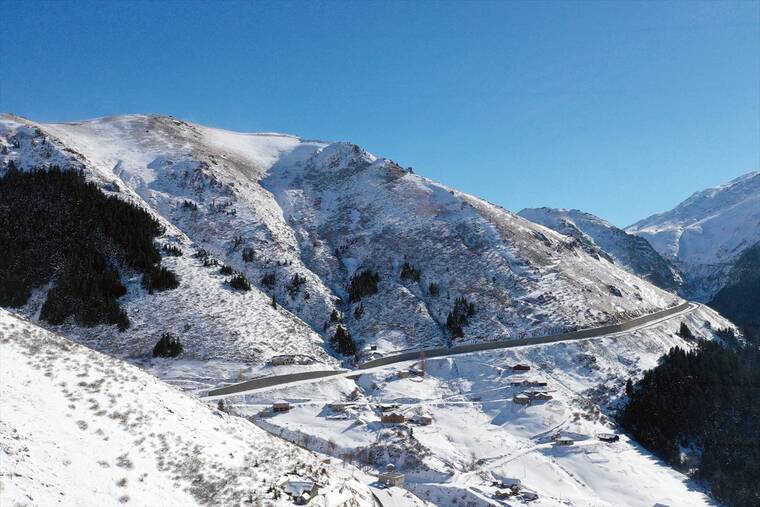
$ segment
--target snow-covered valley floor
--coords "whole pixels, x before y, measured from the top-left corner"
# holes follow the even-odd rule
[[[408,488],[422,498],[441,504],[477,505],[506,504],[597,506],[651,506],[660,503],[671,507],[713,505],[712,500],[687,477],[666,465],[619,431],[611,417],[620,401],[626,379],[655,366],[658,358],[673,346],[694,346],[675,334],[682,320],[704,338],[712,337],[711,329],[729,325],[725,320],[702,306],[696,311],[625,334],[603,338],[472,354],[466,356],[426,360],[422,377],[408,368],[392,367],[353,379],[342,378],[233,398],[235,412],[249,416],[259,414],[254,422],[269,431],[307,447],[360,463],[368,469],[380,470],[388,462],[405,472]],[[526,490],[538,493],[538,500],[529,500],[530,494],[499,500],[496,494],[516,478]],[[534,399],[528,406],[513,402],[514,397],[532,391],[547,393],[552,399]],[[287,400],[292,408],[288,413],[266,413],[272,401]],[[403,414],[405,423],[381,423],[381,414]],[[600,433],[617,433],[621,440],[609,443],[598,439]],[[560,445],[552,439],[557,435],[573,439],[573,445]],[[433,419],[431,425],[421,425],[411,420],[424,416]],[[512,371],[515,364],[529,365],[530,371]],[[345,408],[327,406],[336,402],[345,404]],[[537,383],[533,385],[514,385],[525,381]]]

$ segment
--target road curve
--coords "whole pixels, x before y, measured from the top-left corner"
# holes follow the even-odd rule
[[[686,302],[676,306],[620,323],[553,335],[460,345],[449,348],[443,347],[424,349],[382,357],[359,364],[355,370],[320,370],[273,376],[263,377],[211,390],[202,398],[208,400],[243,394],[275,386],[336,376],[357,376],[369,369],[397,363],[416,360],[422,357],[429,358],[438,358],[491,350],[578,340],[598,337],[632,330],[646,325],[658,320],[670,317],[697,308],[696,304]]]

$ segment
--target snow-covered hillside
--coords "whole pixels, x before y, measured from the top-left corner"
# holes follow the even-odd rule
[[[626,269],[664,289],[676,290],[682,282],[679,273],[643,238],[627,233],[595,215],[578,210],[559,209],[543,207],[541,208],[527,208],[517,213],[522,217],[550,228],[558,232],[575,238],[591,246],[597,247],[615,262]]]
[[[709,300],[722,286],[733,262],[746,249],[760,240],[760,172],[755,171],[735,179],[724,185],[697,192],[671,210],[648,217],[628,227],[626,231],[646,238],[665,258],[673,260],[686,276],[690,296],[702,300]]]
[[[711,339],[715,329],[729,327],[730,323],[705,306],[695,311],[632,331],[600,338],[430,359],[385,367],[382,371],[363,374],[354,381],[344,378],[291,387],[229,399],[236,411],[248,415],[259,414],[269,399],[289,399],[294,408],[286,414],[261,414],[255,421],[258,425],[291,440],[337,456],[351,456],[355,461],[379,468],[390,462],[406,475],[408,488],[420,497],[445,505],[499,505],[497,496],[508,489],[501,485],[519,480],[524,491],[538,493],[537,501],[521,493],[508,498],[509,505],[575,506],[685,506],[715,505],[694,482],[670,468],[617,429],[612,416],[621,403],[627,378],[638,378],[644,370],[655,367],[660,356],[676,345],[690,350],[695,344],[676,335],[682,321],[701,338]],[[405,422],[382,423],[382,414],[397,413],[407,418]],[[609,443],[599,438],[599,433],[617,433],[620,441]],[[561,445],[553,440],[554,434],[572,438],[572,445]],[[519,395],[535,397],[527,405],[514,402]],[[429,426],[414,420],[421,416],[431,417]],[[529,372],[512,369],[517,364],[530,366]]]
[[[324,338],[331,336],[337,323],[329,319],[334,308],[355,339],[387,351],[443,343],[451,338],[444,325],[457,297],[465,297],[475,310],[460,340],[492,340],[565,328],[582,327],[675,305],[677,298],[612,264],[577,239],[555,233],[496,206],[418,176],[387,159],[377,158],[353,144],[316,142],[279,134],[243,134],[223,131],[160,116],[126,116],[63,124],[40,124],[6,114],[0,122],[0,168],[11,161],[22,170],[54,164],[81,168],[107,191],[147,208],[161,219],[167,231],[162,241],[178,244],[186,254],[163,262],[180,277],[180,288],[148,296],[134,280],[123,300],[130,320],[136,324],[124,336],[104,326],[94,329],[60,328],[63,332],[101,348],[134,357],[146,354],[162,330],[170,327],[181,334],[188,358],[260,362],[288,350],[309,355],[319,362],[334,362],[325,351]],[[206,267],[190,254],[202,248],[247,276],[255,290],[243,295],[228,290],[216,267]],[[368,268],[379,276],[378,292],[350,302],[346,289],[354,275]],[[37,308],[33,300],[25,312],[33,317]],[[408,276],[400,277],[405,262]],[[274,296],[278,309],[269,304]]]
[[[214,410],[132,366],[72,342],[0,309],[0,400],[0,504],[52,506],[163,505],[292,505],[291,500],[284,494],[277,499],[270,487],[284,477],[318,478],[323,487],[311,504],[325,506],[352,505],[373,506],[372,494],[364,483],[351,477],[363,477],[357,470],[323,463],[324,458],[268,434],[243,419]],[[295,470],[299,475],[285,476]]]

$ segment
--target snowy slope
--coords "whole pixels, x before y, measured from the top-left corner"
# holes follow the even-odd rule
[[[723,185],[697,192],[671,210],[651,216],[628,227],[626,231],[646,238],[665,258],[674,260],[687,276],[687,280],[692,286],[691,292],[695,298],[707,300],[721,287],[733,261],[747,248],[760,240],[760,172],[755,171],[735,179]]]
[[[689,507],[715,504],[687,476],[675,471],[623,434],[619,442],[605,443],[596,438],[599,432],[619,432],[611,416],[620,405],[626,378],[639,378],[643,371],[657,365],[658,358],[676,345],[687,349],[695,346],[675,334],[683,321],[701,338],[713,338],[712,330],[731,325],[709,308],[701,307],[694,312],[637,330],[607,337],[426,360],[424,377],[398,375],[412,364],[387,367],[385,371],[362,375],[355,381],[343,379],[286,387],[273,392],[240,396],[233,409],[248,415],[257,414],[269,398],[289,399],[296,407],[288,413],[254,419],[256,424],[293,441],[338,456],[350,455],[357,461],[378,468],[393,462],[406,476],[408,488],[420,497],[445,505],[494,505],[498,482],[518,478],[526,488],[538,493],[540,499],[530,502],[519,497],[510,498],[509,505],[576,506],[640,506],[665,505]],[[420,414],[432,416],[432,425],[384,424],[379,421],[380,405],[395,406],[394,411],[409,417]],[[513,403],[513,396],[533,390],[547,392],[553,398],[526,406]],[[555,444],[550,437],[557,433],[574,438],[574,445],[566,447]],[[329,408],[327,404],[338,402],[350,404],[344,415]],[[513,386],[526,380],[546,382],[544,387]],[[514,372],[510,366],[520,363],[531,366],[530,372]]]
[[[489,340],[596,324],[673,305],[678,299],[603,259],[579,240],[555,233],[496,206],[415,175],[387,159],[378,158],[352,144],[315,142],[281,134],[242,134],[213,129],[161,116],[125,116],[74,123],[45,125],[6,115],[0,122],[1,161],[13,160],[22,170],[48,163],[79,166],[106,188],[154,212],[168,228],[165,240],[180,243],[188,253],[204,247],[224,262],[245,273],[257,289],[244,298],[220,288],[224,279],[186,256],[166,263],[180,274],[181,287],[157,297],[143,295],[136,285],[125,304],[131,320],[144,323],[131,331],[140,336],[137,346],[130,340],[99,340],[108,330],[62,330],[110,349],[138,356],[165,326],[187,327],[193,341],[188,353],[198,359],[245,357],[246,362],[262,362],[288,345],[327,363],[323,339],[331,336],[336,324],[328,320],[333,309],[337,309],[355,338],[385,351],[445,343],[449,338],[443,327],[457,297],[464,296],[477,308],[464,330],[464,340]],[[380,275],[379,292],[358,303],[349,304],[345,290],[353,274],[368,267]],[[421,271],[419,282],[399,278],[404,261]],[[273,295],[282,309],[276,311],[261,304]],[[306,281],[290,292],[288,285],[296,273]],[[275,285],[270,290],[262,281],[265,275],[275,275]],[[247,263],[241,258],[246,249],[254,253]],[[428,290],[431,283],[438,285],[437,295]]]
[[[335,468],[322,463],[323,458],[269,435],[243,419],[213,410],[132,366],[69,341],[0,309],[0,399],[0,505],[61,505],[84,506],[129,505],[291,505],[284,497],[278,501],[266,490],[284,474],[296,468],[301,474],[318,476],[324,485],[321,497],[313,499],[313,506],[337,505],[326,500],[339,497],[353,498],[357,505],[372,506],[371,492],[364,484],[350,478],[357,470]]]
[[[669,290],[676,290],[683,281],[677,271],[653,249],[651,245],[641,237],[629,234],[606,221],[589,213],[578,210],[559,209],[543,207],[544,208],[527,208],[517,213],[522,217],[550,228],[558,232],[575,238],[589,245],[597,247],[622,267],[662,288]]]

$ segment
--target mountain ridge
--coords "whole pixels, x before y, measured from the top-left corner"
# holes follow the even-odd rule
[[[648,240],[661,255],[675,264],[685,275],[688,295],[701,301],[708,301],[725,284],[731,266],[744,250],[760,240],[760,171],[752,171],[721,185],[696,192],[670,210],[650,216],[635,223],[625,229],[629,233],[641,236]]]

